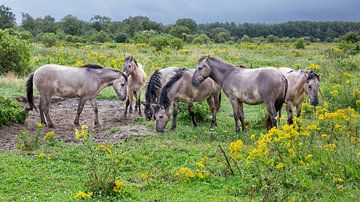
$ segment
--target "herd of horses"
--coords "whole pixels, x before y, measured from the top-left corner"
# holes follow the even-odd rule
[[[216,116],[221,104],[221,89],[226,94],[232,106],[235,123],[235,131],[240,132],[239,119],[243,131],[246,131],[244,118],[243,103],[253,105],[264,104],[268,113],[266,124],[267,129],[277,126],[276,115],[281,116],[281,108],[285,102],[289,125],[293,123],[293,108],[296,107],[297,116],[301,115],[302,102],[307,94],[309,96],[311,105],[318,105],[319,75],[311,70],[296,70],[289,68],[282,68],[266,67],[249,69],[243,66],[237,66],[208,55],[200,58],[195,69],[172,67],[156,70],[151,74],[147,82],[145,73],[141,64],[136,61],[134,57],[125,55],[122,71],[93,64],[89,64],[78,67],[72,67],[49,64],[41,66],[30,76],[26,83],[27,91],[28,110],[34,109],[40,113],[40,121],[50,127],[54,127],[49,114],[51,96],[55,95],[65,98],[80,98],[74,125],[79,126],[79,118],[85,104],[89,99],[94,111],[95,116],[94,123],[95,127],[100,126],[96,97],[103,88],[112,85],[120,100],[126,102],[124,117],[127,117],[128,111],[132,113],[133,97],[135,97],[135,109],[142,117],[140,96],[142,88],[146,85],[144,114],[147,120],[156,119],[156,132],[163,132],[166,125],[170,119],[170,109],[171,105],[173,118],[171,129],[176,129],[176,120],[179,102],[186,102],[193,125],[196,126],[193,103],[206,100],[212,115],[211,126],[217,126]],[[33,84],[38,89],[40,96],[38,110],[34,103],[33,92]]]

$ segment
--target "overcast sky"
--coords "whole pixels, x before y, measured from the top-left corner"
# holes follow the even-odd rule
[[[42,17],[49,14],[59,20],[69,14],[76,16],[87,21],[94,15],[101,15],[110,17],[113,21],[119,21],[130,16],[136,16],[138,15],[147,16],[151,19],[166,24],[172,24],[179,18],[192,18],[199,23],[215,22],[217,21],[243,23],[245,22],[274,23],[284,22],[292,20],[323,21],[360,21],[360,0],[245,0],[161,0],[0,0],[0,4],[10,7],[16,15],[18,25],[21,21],[21,12],[28,13],[34,17]]]

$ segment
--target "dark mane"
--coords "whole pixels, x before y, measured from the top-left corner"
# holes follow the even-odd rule
[[[160,100],[160,105],[165,107],[166,108],[170,107],[171,102],[168,96],[168,93],[173,85],[181,78],[185,70],[188,70],[184,68],[182,69],[176,70],[176,73],[163,88],[161,93]]]
[[[146,103],[154,103],[156,98],[159,93],[159,91],[161,87],[161,80],[160,82],[161,73],[159,70],[155,70],[155,71],[150,78],[146,89],[145,95]]]
[[[129,61],[133,60],[135,63],[137,67],[138,65],[138,64],[134,57],[132,56],[126,56],[124,62],[128,61],[129,59]]]
[[[105,68],[101,66],[96,64],[86,64],[81,66],[80,67],[80,68],[84,68],[97,69],[103,69]]]
[[[198,61],[198,63],[199,63],[206,58],[209,57],[209,60],[211,60],[215,62],[220,63],[226,64],[233,67],[237,67],[246,68],[246,67],[242,65],[238,66],[236,66],[230,63],[223,61],[220,59],[216,57],[213,57],[208,55],[204,55],[203,57],[202,55]]]
[[[308,72],[308,78],[307,79],[308,81],[312,79],[318,79],[316,80],[320,81],[320,75],[315,73],[313,70],[310,70],[309,74]]]

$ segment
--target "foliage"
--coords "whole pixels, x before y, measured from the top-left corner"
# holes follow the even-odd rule
[[[46,47],[50,47],[55,46],[58,40],[56,34],[52,33],[41,33],[37,35],[36,36],[36,41],[40,42],[46,46]]]
[[[26,118],[27,116],[27,112],[20,104],[20,103],[15,100],[11,98],[7,98],[3,96],[0,96],[0,126],[3,125],[10,123],[25,123]]]
[[[101,32],[96,32],[91,34],[91,35],[88,36],[88,41],[93,42],[97,42],[102,43],[111,41],[111,39],[109,35],[104,31],[99,31]]]
[[[151,38],[150,38],[149,42],[151,46],[152,46],[158,51],[160,51],[164,49],[162,48],[169,47],[177,49],[181,49],[183,45],[183,41],[180,39],[167,34],[163,34],[161,35],[157,35]]]
[[[305,47],[305,41],[303,39],[299,39],[295,42],[294,47],[297,49],[304,49]]]
[[[0,74],[3,74],[12,71],[18,74],[23,75],[29,72],[30,70],[29,64],[30,60],[30,53],[31,47],[29,42],[25,40],[21,40],[17,35],[11,35],[12,30],[0,30],[0,50],[1,48],[0,55]]]
[[[206,101],[201,101],[203,102],[198,102],[193,105],[195,116],[196,121],[201,122],[206,122],[210,120],[209,117],[210,111],[208,105]],[[187,123],[191,124],[190,120],[191,120],[188,110],[188,105],[185,103],[181,102],[180,104],[179,102],[179,108],[178,119],[184,121],[189,122]]]
[[[346,53],[353,55],[360,53],[360,31],[356,31],[358,32],[349,32],[342,36],[341,42],[339,44],[339,48],[343,50]]]
[[[7,7],[4,5],[0,5],[0,29],[14,28],[15,26],[15,15],[11,10],[11,8]]]
[[[17,143],[17,148],[21,151],[34,151],[40,148],[41,144],[40,137],[44,132],[44,124],[39,123],[39,124],[36,125],[35,133],[32,135],[28,132],[30,131],[21,131],[20,134],[17,135],[18,145]],[[43,154],[38,157],[43,158]]]

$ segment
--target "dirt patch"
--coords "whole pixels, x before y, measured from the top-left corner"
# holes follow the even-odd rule
[[[122,140],[130,140],[132,134],[145,135],[153,135],[155,130],[142,125],[131,125],[132,120],[140,116],[136,113],[128,114],[127,118],[123,117],[125,105],[124,103],[117,100],[98,100],[99,118],[101,125],[99,128],[94,128],[93,119],[94,121],[94,113],[89,101],[86,104],[80,118],[80,125],[87,125],[89,128],[94,129],[96,139],[101,142],[109,142],[113,143]],[[78,99],[71,99],[53,98],[50,110],[50,115],[55,126],[55,129],[45,129],[48,131],[50,130],[55,132],[56,137],[66,142],[76,142],[74,135],[75,126],[73,124],[76,114],[78,103]],[[29,112],[29,114],[25,124],[13,124],[6,126],[2,126],[0,129],[0,151],[5,150],[14,149],[16,146],[16,134],[20,133],[23,130],[27,130],[34,133],[35,128],[35,124],[40,122],[39,114],[34,110]],[[138,137],[132,139],[136,141],[142,141],[142,139]],[[38,103],[37,97],[34,103]],[[24,100],[20,99],[18,100],[22,101]]]

